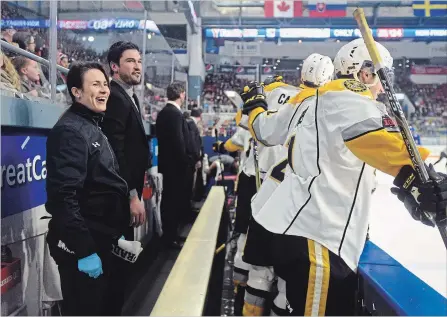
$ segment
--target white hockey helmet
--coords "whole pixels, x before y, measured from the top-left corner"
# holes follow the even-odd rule
[[[370,68],[372,73],[376,74],[376,70],[363,39],[359,38],[350,42],[342,47],[338,52],[334,60],[335,74],[337,77],[344,76],[352,76],[357,80],[359,71],[365,67]],[[393,67],[393,59],[387,49],[382,44],[375,42],[380,56],[384,65],[391,74]],[[376,81],[374,84],[366,86],[372,86],[376,84],[379,79],[376,75]]]
[[[321,55],[317,53],[313,53],[304,60],[301,73],[301,81],[304,83],[309,83],[317,87],[321,86],[332,80],[333,75],[334,71],[334,66],[331,59],[329,57]]]

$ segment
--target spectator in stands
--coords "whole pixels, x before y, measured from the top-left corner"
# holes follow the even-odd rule
[[[12,62],[21,80],[21,91],[37,97],[43,95],[38,84],[40,80],[40,75],[37,62],[23,56],[17,56],[12,59]]]
[[[57,62],[57,64],[65,68],[69,68],[69,65],[68,56],[62,53],[58,53]],[[60,79],[64,82],[66,82],[66,77],[65,75],[61,73],[60,75]],[[61,83],[57,82],[59,83],[57,84],[63,84]]]
[[[0,57],[1,79],[1,88],[9,90],[16,92],[21,92],[21,83],[20,78],[14,66],[8,57],[0,50]]]
[[[120,239],[129,221],[129,210],[127,184],[119,174],[119,167],[108,142],[98,127],[106,107],[110,92],[106,73],[99,63],[82,63],[73,66],[67,76],[67,84],[73,104],[62,116],[50,132],[47,141],[47,171],[46,186],[47,196],[46,209],[52,216],[47,237],[51,255],[57,263],[59,272],[63,297],[62,310],[63,315],[74,316],[90,315],[95,316],[115,314],[109,310],[113,304],[115,287],[112,260],[119,257],[110,251],[115,249],[114,245],[134,246],[135,242]],[[133,248],[122,248],[123,252],[134,253]]]
[[[16,32],[16,30],[11,27],[8,27],[8,26],[3,29],[2,30],[1,35],[1,39],[11,44],[13,44],[13,37]]]
[[[65,68],[69,68],[69,63],[68,56],[62,53],[59,53],[58,56],[57,61],[58,65],[59,65]]]
[[[26,50],[32,53],[35,53],[36,47],[35,39],[34,38],[31,34],[30,32],[24,32],[20,31],[22,32],[16,32],[13,37],[13,41],[18,44],[21,49]]]
[[[185,118],[183,117],[181,108],[185,100],[185,89],[183,84],[175,82],[168,86],[167,91],[168,102],[164,108],[159,112],[156,122],[156,133],[159,145],[159,170],[163,175],[163,189],[161,207],[161,213],[164,236],[163,234],[164,242],[168,247],[181,248],[183,244],[182,239],[178,234],[179,225],[189,211],[190,207],[190,199],[191,185],[189,175],[192,175],[196,162],[192,160],[188,155],[187,147],[188,133],[188,127]]]
[[[134,91],[134,86],[139,85],[141,81],[142,60],[138,46],[130,42],[119,41],[113,44],[110,48],[107,56],[107,60],[112,77],[110,85],[111,94],[108,100],[104,119],[102,123],[103,130],[108,139],[117,158],[121,175],[126,181],[128,185],[131,219],[130,225],[125,234],[126,239],[134,241],[134,229],[144,224],[146,220],[146,211],[142,200],[142,196],[145,174],[149,166],[149,146],[143,124],[139,100]],[[121,276],[120,284],[115,285],[116,295],[114,302],[109,304],[114,308],[114,315],[120,315],[124,300],[124,291],[126,287],[126,272],[131,268],[123,260],[115,264],[123,272],[119,272]]]

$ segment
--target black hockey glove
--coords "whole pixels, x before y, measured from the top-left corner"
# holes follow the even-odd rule
[[[263,83],[264,86],[266,86],[271,84],[275,82],[284,82],[283,79],[284,78],[280,75],[276,75],[274,76],[270,76],[265,79]]]
[[[243,105],[242,112],[244,114],[249,114],[252,110],[256,108],[261,107],[266,110],[268,107],[266,102],[266,98],[262,84],[261,86],[257,81],[253,81],[243,88],[243,90],[240,94],[243,101]]]
[[[219,141],[212,144],[214,145],[212,147],[214,152],[222,154],[225,154],[227,152],[224,146],[225,143],[221,141]]]
[[[434,226],[433,220],[439,225],[445,226],[447,219],[446,209],[447,207],[447,175],[436,172],[431,164],[427,169],[430,179],[428,183],[423,184],[411,166],[404,166],[396,177],[394,183],[397,187],[392,188],[391,192],[397,196],[402,201],[412,217],[416,220],[420,221],[425,224],[430,226]],[[430,219],[431,216],[434,220]]]

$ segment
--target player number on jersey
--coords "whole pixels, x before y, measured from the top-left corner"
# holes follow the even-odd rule
[[[276,165],[272,170],[270,177],[272,178],[279,183],[281,183],[284,179],[285,175],[285,171],[290,159],[292,159],[292,152],[295,141],[295,135],[293,135],[289,140],[287,144],[288,150],[288,159],[285,159]],[[291,167],[293,169],[292,164]]]
[[[280,183],[284,180],[285,174],[285,170],[289,160],[285,159],[282,161],[273,168],[271,173],[270,177],[279,183]]]

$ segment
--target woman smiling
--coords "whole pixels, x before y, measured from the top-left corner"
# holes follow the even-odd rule
[[[119,174],[119,166],[107,139],[98,125],[102,120],[110,92],[106,73],[99,63],[80,63],[72,66],[67,76],[67,85],[73,104],[62,116],[50,132],[47,142],[47,198],[46,209],[52,215],[47,238],[51,254],[58,265],[63,296],[63,315],[106,315],[106,303],[111,300],[111,262],[113,255],[110,250],[112,244],[119,244],[118,240],[129,223],[129,208],[127,184]]]

